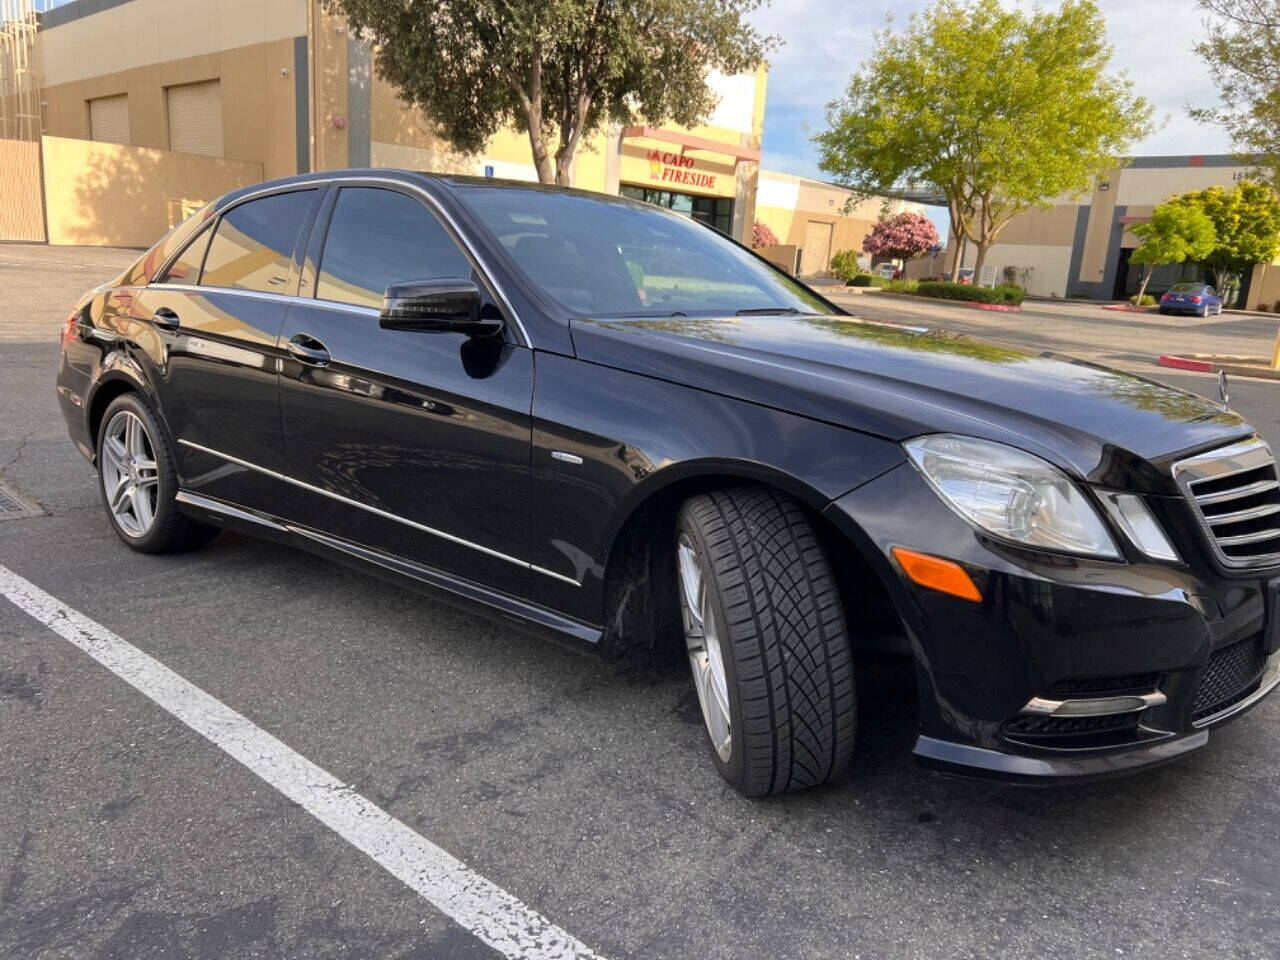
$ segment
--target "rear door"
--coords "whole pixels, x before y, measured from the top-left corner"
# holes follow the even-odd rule
[[[148,320],[166,345],[155,383],[166,422],[176,444],[184,486],[190,491],[274,514],[279,512],[283,484],[278,478],[285,465],[280,429],[278,374],[278,336],[290,298],[296,294],[302,246],[324,190],[313,188],[279,192],[248,200],[229,209],[200,233],[161,277],[143,291],[134,307],[135,316]]]
[[[514,338],[474,340],[461,333],[383,330],[378,323],[385,288],[392,282],[463,276],[485,283],[468,256],[420,197],[410,192],[375,186],[343,186],[329,202],[307,257],[318,261],[312,302],[297,301],[289,308],[280,338],[282,349],[281,406],[289,475],[301,482],[292,499],[295,520],[319,531],[520,596],[528,594],[530,421],[533,381],[533,352]],[[491,297],[484,310],[498,310]]]

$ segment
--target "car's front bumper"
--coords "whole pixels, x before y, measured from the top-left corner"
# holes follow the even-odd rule
[[[980,776],[1035,782],[1110,776],[1169,761],[1207,743],[1211,729],[1247,711],[1280,684],[1277,617],[1280,576],[1226,576],[1194,550],[1185,550],[1186,565],[1074,559],[1009,548],[978,533],[941,503],[912,466],[905,464],[833,502],[824,515],[856,541],[880,574],[904,623],[917,667],[920,731],[914,752],[925,764]],[[905,578],[890,556],[895,545],[955,560],[967,569],[984,598],[977,603],[916,586]],[[1122,708],[1085,717],[1049,716],[1055,704],[1103,700],[1103,709]]]

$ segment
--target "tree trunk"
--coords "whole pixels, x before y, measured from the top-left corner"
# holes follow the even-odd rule
[[[990,244],[988,240],[987,242],[977,243],[978,251],[974,266],[973,283],[975,287],[979,285],[982,271]]]
[[[556,178],[556,171],[552,164],[551,159],[540,131],[530,127],[529,136],[535,168],[540,182],[544,184],[550,184],[558,182]]]
[[[1280,328],[1278,328],[1277,333],[1274,352],[1272,362],[1272,367],[1277,370],[1280,370]]]
[[[572,154],[566,151],[559,153],[556,159],[555,166],[554,180],[555,184],[562,186],[569,186],[570,182],[572,162]]]
[[[1142,277],[1135,301],[1135,305],[1141,307],[1143,298],[1150,279],[1154,271],[1154,264],[1145,264]]]

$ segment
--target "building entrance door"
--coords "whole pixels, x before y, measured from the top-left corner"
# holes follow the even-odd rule
[[[832,233],[832,224],[828,222],[814,221],[807,221],[801,261],[801,274],[809,277],[826,271],[830,261]]]

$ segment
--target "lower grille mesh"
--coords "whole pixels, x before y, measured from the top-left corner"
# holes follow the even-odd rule
[[[1257,687],[1266,664],[1266,655],[1261,634],[1237,642],[1213,652],[1193,701],[1192,710],[1192,722],[1198,722],[1234,705],[1249,696]]]

